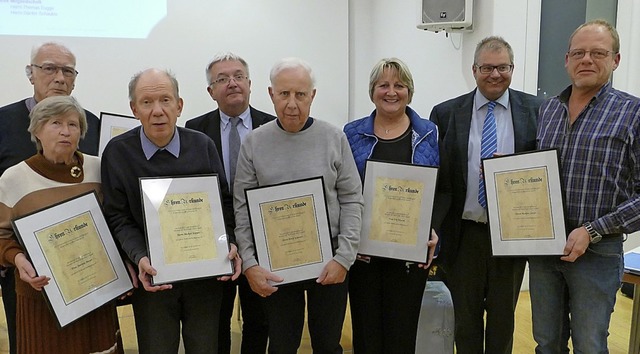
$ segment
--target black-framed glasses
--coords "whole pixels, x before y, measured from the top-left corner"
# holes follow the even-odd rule
[[[495,70],[502,74],[511,72],[513,68],[514,65],[510,64],[503,64],[495,66],[491,65],[475,65],[479,72],[483,74],[490,74]]]
[[[583,49],[575,49],[569,51],[568,54],[569,58],[577,60],[585,57],[586,53],[589,53],[591,58],[599,60],[607,58],[611,54],[615,52],[602,49],[596,49],[588,51]]]
[[[224,85],[228,84],[231,80],[232,79],[237,83],[245,82],[243,81],[249,78],[246,75],[242,74],[235,74],[237,75],[230,76],[226,76],[220,77],[214,80],[212,84],[219,84]]]
[[[47,75],[52,75],[56,74],[59,70],[63,72],[63,76],[68,77],[74,77],[79,74],[75,68],[67,66],[60,66],[52,64],[36,65],[38,64],[31,64],[31,66],[38,68],[43,71]]]

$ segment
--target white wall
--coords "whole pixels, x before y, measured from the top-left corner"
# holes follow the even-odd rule
[[[510,42],[515,52],[515,68],[512,87],[535,94],[537,83],[538,36],[541,0],[475,0],[474,32],[449,35],[424,31],[416,29],[418,0],[389,1],[383,0],[293,0],[167,1],[167,17],[156,26],[146,40],[128,39],[27,36],[0,36],[0,46],[11,49],[3,51],[1,70],[3,78],[11,89],[0,90],[0,104],[10,103],[30,95],[33,89],[25,77],[23,69],[28,62],[31,45],[51,40],[67,44],[77,54],[79,74],[74,94],[89,110],[129,114],[126,85],[132,74],[147,67],[156,66],[173,69],[178,78],[186,108],[179,123],[216,107],[205,91],[204,67],[212,55],[219,51],[232,50],[249,60],[252,77],[252,105],[264,110],[273,111],[267,92],[269,69],[276,60],[285,56],[299,56],[311,62],[318,80],[318,94],[312,110],[313,115],[339,125],[368,114],[373,108],[367,93],[369,71],[375,62],[383,57],[396,56],[407,62],[414,75],[416,90],[412,107],[427,117],[433,105],[471,90],[476,86],[471,73],[473,52],[478,41],[488,35],[500,35]],[[619,0],[620,15],[618,23],[622,40],[623,61],[615,76],[616,87],[640,94],[640,68],[632,65],[628,53],[640,56],[640,40],[629,40],[632,32],[640,33],[639,24],[631,22],[632,14],[640,12],[640,6],[631,0]]]
[[[614,86],[619,89],[626,91],[640,97],[640,67],[638,64],[638,58],[640,58],[640,21],[636,20],[640,17],[640,3],[636,0],[618,0],[618,15],[616,27],[619,33],[621,44],[621,61],[619,67],[614,73]]]
[[[412,107],[426,117],[435,104],[469,91],[476,86],[471,73],[473,52],[478,41],[489,35],[500,35],[510,42],[515,52],[515,68],[512,87],[534,94],[537,88],[538,37],[541,0],[475,0],[474,32],[449,35],[418,30],[416,26],[418,0],[389,1],[383,0],[231,0],[172,0],[167,2],[167,17],[153,29],[148,39],[126,39],[26,36],[0,36],[0,46],[4,49],[0,69],[7,88],[0,91],[0,104],[9,103],[31,95],[32,88],[24,75],[24,67],[29,61],[30,49],[34,44],[52,40],[67,44],[77,54],[79,74],[74,94],[89,110],[129,114],[126,86],[131,75],[144,68],[155,66],[172,69],[177,74],[185,104],[181,125],[187,119],[216,107],[205,91],[204,67],[215,52],[230,50],[242,55],[249,61],[252,81],[252,105],[272,113],[273,109],[267,94],[268,70],[277,59],[287,56],[299,56],[309,61],[315,70],[318,81],[318,94],[312,110],[313,115],[340,125],[370,113],[373,107],[368,97],[368,75],[373,64],[383,57],[396,56],[408,63],[416,82],[416,92]],[[622,42],[622,62],[614,77],[616,87],[640,95],[640,67],[632,64],[631,57],[640,57],[640,34],[640,24],[631,20],[640,16],[640,5],[632,0],[619,0],[618,27]]]
[[[618,14],[616,26],[619,33],[621,44],[621,61],[619,66],[614,73],[614,87],[640,97],[640,67],[638,64],[638,58],[640,58],[640,22],[636,20],[640,17],[640,3],[635,0],[618,0]],[[624,250],[629,251],[634,248],[640,247],[640,231],[630,235],[624,245]]]
[[[29,63],[31,46],[46,41],[57,41],[69,46],[76,55],[79,74],[73,94],[88,109],[97,114],[103,111],[130,115],[126,86],[132,74],[149,67],[169,68],[175,73],[180,84],[180,92],[185,101],[185,107],[179,124],[183,125],[186,120],[216,108],[215,104],[207,94],[204,70],[209,60],[216,52],[232,50],[249,61],[252,83],[252,103],[255,107],[273,113],[273,107],[267,93],[269,69],[278,59],[289,56],[297,56],[309,61],[315,71],[318,91],[311,115],[342,125],[348,113],[349,62],[348,33],[348,2],[341,0],[232,0],[172,0],[167,2],[167,17],[155,26],[147,39],[127,39],[27,36],[0,36],[1,57],[0,73],[5,84],[0,93],[0,106],[31,96],[33,91],[24,73],[24,66]]]
[[[379,0],[350,0],[351,37],[349,43],[351,55],[350,121],[369,114],[374,108],[368,96],[368,75],[373,65],[381,58],[395,56],[406,62],[412,72],[415,83],[415,94],[411,105],[422,117],[427,117],[435,104],[468,92],[476,87],[471,69],[475,47],[478,41],[487,36],[501,35],[512,45],[515,55],[515,69],[511,87],[535,94],[537,82],[538,39],[539,25],[540,0],[515,1],[503,0],[475,0],[474,17],[474,32],[457,34],[435,33],[416,29],[417,0],[394,2]]]

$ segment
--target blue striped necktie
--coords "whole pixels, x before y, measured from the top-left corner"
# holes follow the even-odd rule
[[[494,113],[494,109],[496,105],[496,101],[490,101],[487,105],[488,108],[482,131],[481,146],[481,159],[493,156],[497,151],[497,131]],[[478,203],[484,208],[486,208],[486,198],[484,178],[483,178],[482,173],[479,177],[479,184]]]

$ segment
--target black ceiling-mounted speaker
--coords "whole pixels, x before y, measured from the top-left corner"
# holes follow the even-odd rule
[[[473,31],[473,0],[418,0],[418,21],[417,28],[436,32],[441,31],[452,32]]]

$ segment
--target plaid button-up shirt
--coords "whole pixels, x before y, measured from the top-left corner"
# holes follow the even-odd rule
[[[568,102],[571,91],[571,85],[559,95],[544,102],[540,109],[537,137],[538,149],[558,148],[560,157],[560,171],[564,194],[567,233],[586,222],[591,222],[594,229],[602,234],[629,233],[640,230],[640,98],[615,89],[608,82],[583,110],[572,125],[569,125]]]

